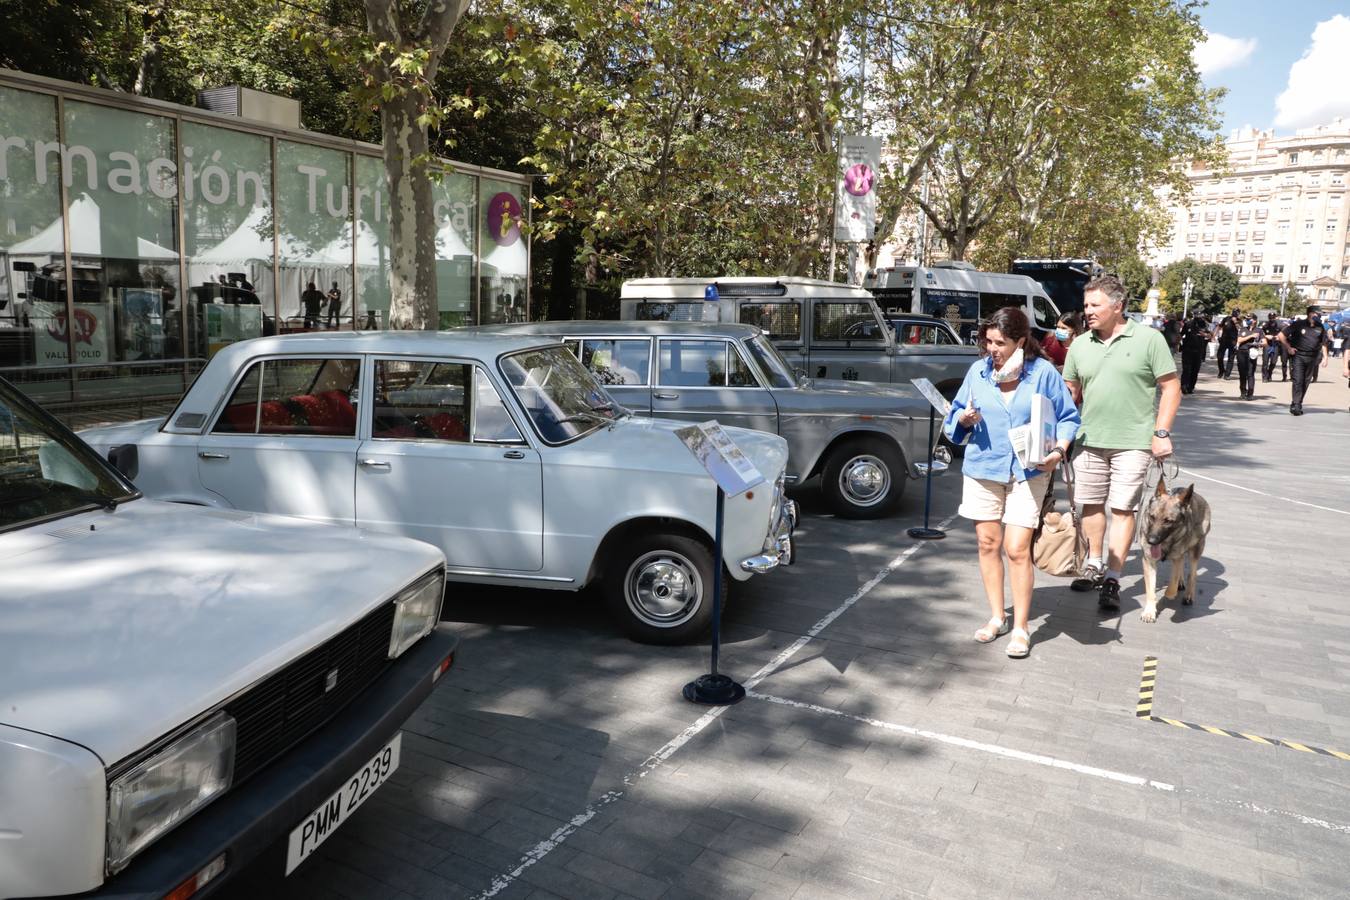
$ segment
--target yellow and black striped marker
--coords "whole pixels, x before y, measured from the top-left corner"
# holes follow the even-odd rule
[[[1153,715],[1152,710],[1154,688],[1156,680],[1157,658],[1150,656],[1145,658],[1136,711],[1136,717],[1185,729],[1205,732],[1217,735],[1230,737],[1265,745],[1283,747],[1301,752],[1332,757],[1350,762],[1350,753],[1313,746],[1297,742],[1214,727]]]

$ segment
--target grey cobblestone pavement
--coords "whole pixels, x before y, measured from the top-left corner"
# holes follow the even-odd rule
[[[1142,623],[1139,563],[1128,565],[1119,615],[1099,615],[1093,595],[1072,593],[1063,580],[1038,578],[1031,657],[1020,662],[968,638],[985,616],[971,528],[953,518],[948,539],[916,548],[903,532],[921,515],[922,491],[912,490],[897,518],[876,523],[829,518],[807,485],[798,565],[736,589],[727,616],[724,669],[750,684],[753,693],[741,705],[714,712],[684,702],[680,686],[707,668],[707,647],[655,648],[630,644],[611,628],[594,597],[452,587],[445,617],[462,622],[462,649],[449,676],[405,728],[402,769],[310,860],[283,882],[277,860],[264,860],[231,895],[354,898],[464,898],[1343,897],[1350,893],[1350,761],[1140,720],[1134,714],[1143,659],[1158,658],[1155,715],[1350,753],[1350,609],[1344,574],[1350,526],[1350,394],[1334,360],[1299,419],[1287,415],[1287,384],[1258,385],[1258,403],[1241,403],[1208,372],[1175,428],[1184,484],[1193,480],[1215,512],[1195,606],[1166,604],[1157,624]],[[935,520],[954,515],[960,478],[950,476],[935,491]]]

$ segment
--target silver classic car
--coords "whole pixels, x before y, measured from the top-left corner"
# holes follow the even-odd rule
[[[822,491],[837,514],[851,518],[876,518],[892,513],[900,502],[906,479],[920,477],[929,455],[928,403],[912,387],[798,377],[762,329],[747,324],[637,321],[561,321],[485,327],[481,330],[550,336],[562,340],[620,404],[643,415],[692,421],[715,419],[726,424],[779,434],[788,441],[787,480],[794,483],[820,474]],[[945,469],[946,450],[939,450],[935,474]]]

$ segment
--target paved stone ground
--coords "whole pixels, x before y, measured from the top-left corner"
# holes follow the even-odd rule
[[[1299,419],[1287,415],[1287,384],[1258,385],[1258,402],[1243,403],[1208,370],[1175,429],[1184,474],[1213,505],[1215,521],[1193,608],[1166,607],[1157,624],[1142,624],[1138,561],[1127,567],[1121,614],[1105,618],[1060,580],[1041,578],[1035,597],[1032,656],[1020,662],[968,638],[985,616],[971,527],[956,518],[947,540],[914,549],[903,533],[921,514],[921,490],[910,493],[898,518],[873,524],[832,519],[807,486],[798,566],[740,587],[728,611],[723,669],[755,684],[746,702],[713,715],[680,699],[680,686],[706,669],[706,646],[651,649],[618,637],[593,597],[453,588],[445,616],[461,622],[464,641],[454,670],[406,727],[402,769],[316,856],[283,882],[278,860],[262,863],[232,896],[369,898],[512,897],[546,898],[1083,897],[1344,897],[1350,892],[1344,861],[1350,853],[1350,762],[1136,719],[1133,715],[1144,656],[1159,658],[1155,712],[1163,716],[1350,752],[1350,616],[1344,573],[1350,490],[1350,394],[1334,360]],[[950,477],[935,492],[935,521],[953,515],[960,480]],[[863,589],[862,597],[784,660],[782,653]]]

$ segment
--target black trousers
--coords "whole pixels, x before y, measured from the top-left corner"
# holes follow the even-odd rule
[[[1181,353],[1182,365],[1181,387],[1184,393],[1189,394],[1194,391],[1200,370],[1205,357],[1205,350],[1184,352]]]
[[[1255,376],[1257,361],[1250,358],[1249,352],[1244,348],[1239,348],[1237,352],[1237,364],[1239,379],[1239,396],[1250,397],[1254,395]]]
[[[1229,378],[1232,370],[1236,348],[1234,344],[1226,344],[1220,343],[1217,349],[1217,364],[1219,377],[1224,378]]]
[[[1282,348],[1277,345],[1273,350],[1267,348],[1265,353],[1262,379],[1267,382],[1271,381],[1275,364],[1278,359],[1281,367],[1282,381],[1286,381],[1288,377],[1288,357]]]
[[[1294,354],[1292,358],[1292,379],[1291,408],[1301,409],[1307,389],[1320,362],[1319,355],[1315,354]]]

